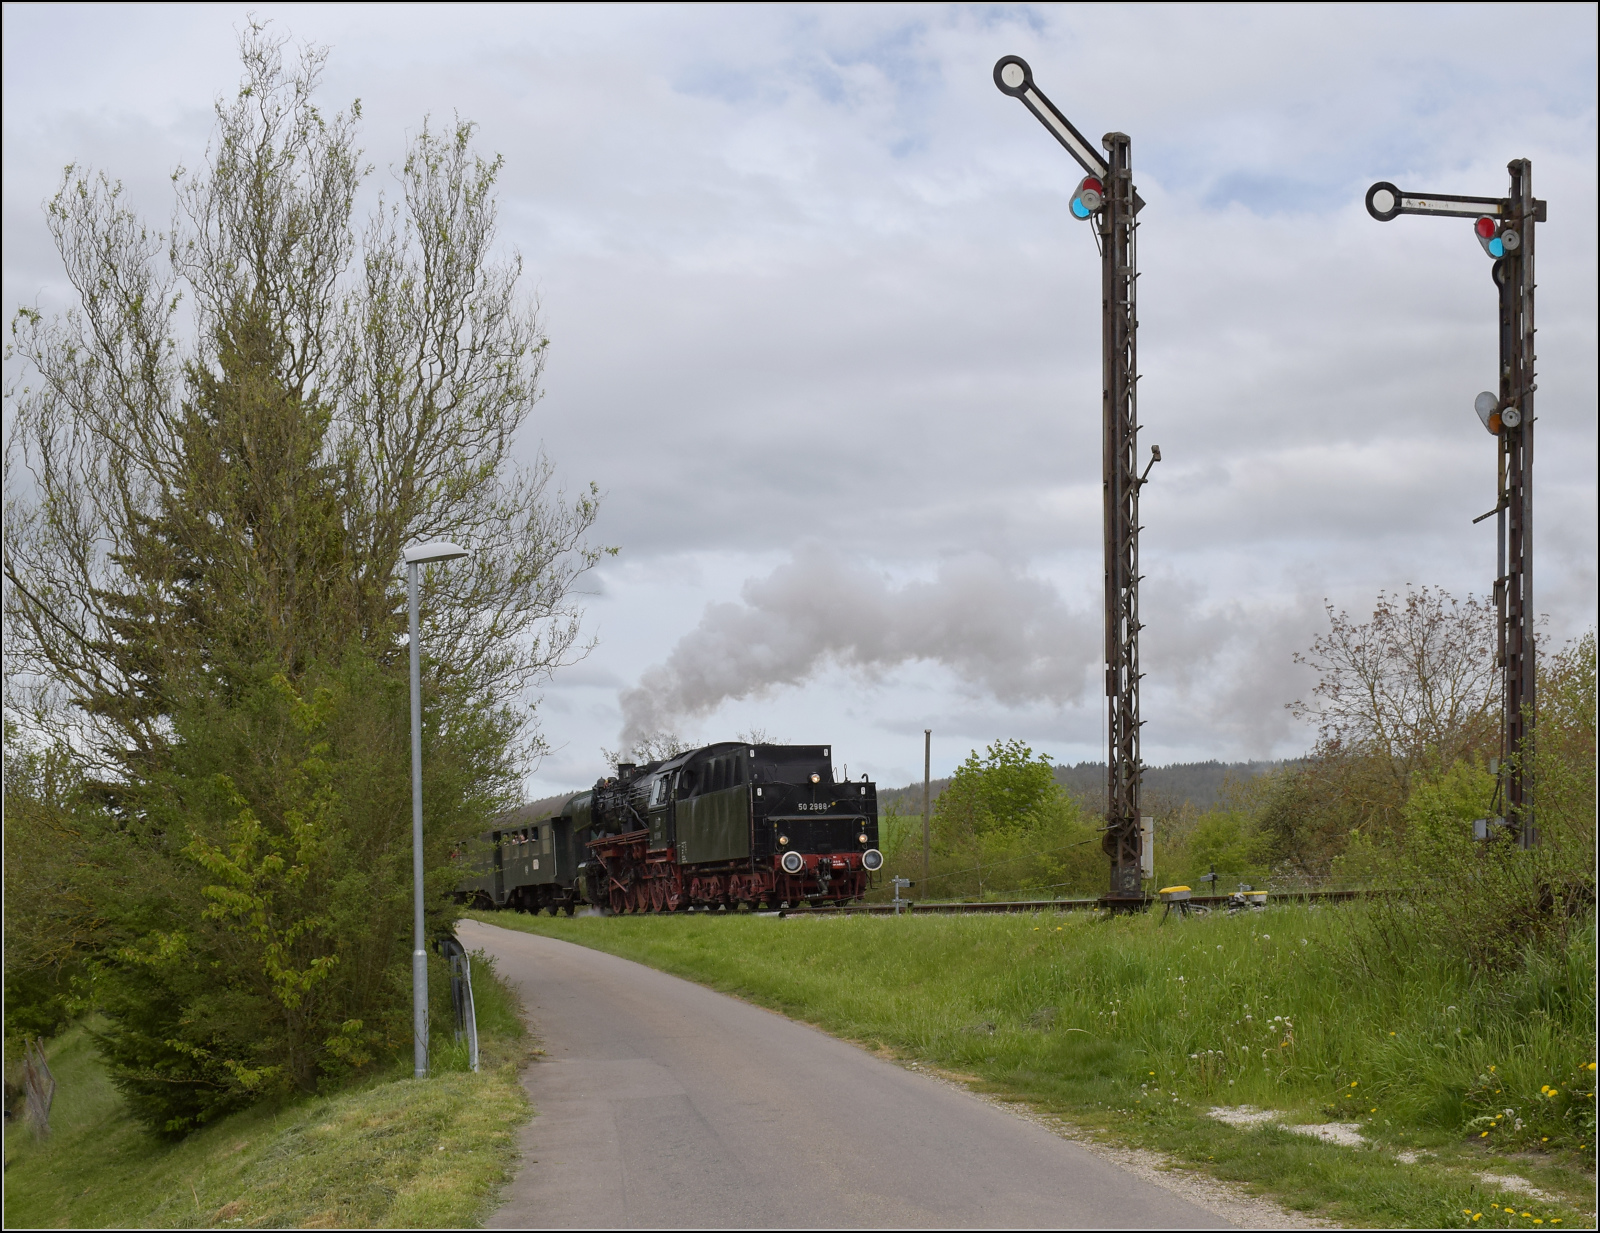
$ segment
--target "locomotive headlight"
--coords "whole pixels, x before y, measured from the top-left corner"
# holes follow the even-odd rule
[[[820,783],[820,773],[813,773],[810,777],[810,781],[812,784],[816,784]]]
[[[868,842],[870,837],[865,833],[861,833],[858,837],[858,841],[864,844]]]
[[[866,851],[862,857],[862,865],[870,872],[876,872],[882,867],[884,858],[882,852],[874,848]]]
[[[799,852],[791,851],[783,853],[780,864],[785,873],[792,875],[800,873],[804,867],[804,859]]]
[[[789,842],[789,838],[785,835],[780,834],[778,837],[778,843],[782,846],[786,846]]]

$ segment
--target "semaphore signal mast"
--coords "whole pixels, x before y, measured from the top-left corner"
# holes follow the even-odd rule
[[[1497,516],[1497,575],[1494,586],[1498,632],[1497,661],[1503,672],[1502,756],[1496,795],[1503,795],[1506,823],[1522,848],[1536,846],[1532,767],[1534,740],[1536,670],[1532,596],[1532,480],[1535,374],[1534,272],[1535,224],[1546,221],[1546,202],[1532,197],[1530,160],[1520,159],[1508,163],[1509,191],[1503,198],[1481,198],[1402,191],[1389,182],[1374,183],[1366,194],[1366,208],[1373,218],[1385,223],[1405,213],[1471,219],[1474,237],[1491,261],[1499,308],[1498,389],[1478,394],[1475,409],[1486,430],[1497,438],[1499,461],[1496,506],[1474,522]]]
[[[1021,100],[1086,172],[1069,205],[1075,219],[1092,223],[1102,259],[1103,436],[1106,694],[1109,715],[1107,825],[1103,846],[1111,861],[1109,907],[1144,902],[1141,886],[1143,842],[1140,801],[1141,778],[1139,684],[1139,493],[1160,453],[1156,446],[1142,476],[1138,470],[1136,217],[1144,205],[1132,182],[1129,136],[1116,131],[1103,136],[1104,159],[1037,87],[1025,61],[1009,55],[996,62],[993,79],[1002,92]]]

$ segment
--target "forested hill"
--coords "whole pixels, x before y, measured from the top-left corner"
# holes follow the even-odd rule
[[[1287,765],[1282,761],[1223,762],[1212,760],[1146,768],[1142,782],[1146,791],[1177,803],[1187,800],[1194,808],[1203,811],[1219,803],[1226,780],[1250,778]],[[1106,764],[1098,762],[1081,762],[1072,766],[1059,765],[1054,768],[1055,780],[1090,808],[1098,808],[1103,801],[1106,788]],[[920,813],[923,784],[917,783],[900,789],[879,787],[879,805],[882,812]],[[930,788],[935,800],[949,782],[948,778],[933,780]]]

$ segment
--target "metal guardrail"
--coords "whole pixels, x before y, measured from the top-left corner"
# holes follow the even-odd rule
[[[1107,905],[1098,898],[964,902],[936,902],[902,901],[901,907],[906,914],[957,914],[1078,911],[1102,909]],[[1306,902],[1355,900],[1374,893],[1366,890],[1342,889],[1275,892],[1268,893],[1268,902]],[[873,903],[842,906],[800,907],[779,913],[786,916],[866,914],[870,915],[897,914],[894,903]],[[1231,900],[1228,894],[1192,896],[1188,902],[1195,905],[1224,906]],[[1138,906],[1146,908],[1159,904],[1159,900],[1151,896]]]

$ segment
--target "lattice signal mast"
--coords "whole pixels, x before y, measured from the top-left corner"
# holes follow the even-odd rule
[[[1502,754],[1497,793],[1503,795],[1506,822],[1522,848],[1537,844],[1532,768],[1534,741],[1536,659],[1532,592],[1533,436],[1536,381],[1534,344],[1535,224],[1546,221],[1546,202],[1532,197],[1530,160],[1518,159],[1508,164],[1509,192],[1500,199],[1402,191],[1389,182],[1376,182],[1366,193],[1366,208],[1373,218],[1385,223],[1405,213],[1471,219],[1475,239],[1491,261],[1499,308],[1498,390],[1479,393],[1474,407],[1485,428],[1497,438],[1499,459],[1497,505],[1474,522],[1497,516],[1497,575],[1493,588],[1498,616],[1498,663],[1503,672]]]
[[[1069,206],[1075,219],[1091,223],[1102,260],[1103,442],[1106,688],[1109,724],[1107,826],[1103,846],[1111,861],[1109,904],[1141,903],[1141,778],[1139,684],[1139,493],[1160,453],[1156,446],[1142,476],[1138,471],[1136,249],[1137,215],[1144,205],[1132,182],[1129,136],[1116,131],[1103,136],[1104,159],[1035,85],[1029,66],[1019,56],[1005,56],[994,65],[994,81],[1002,92],[1020,100],[1085,170]]]

